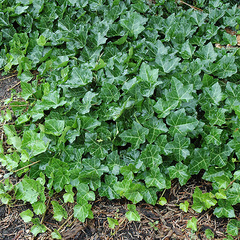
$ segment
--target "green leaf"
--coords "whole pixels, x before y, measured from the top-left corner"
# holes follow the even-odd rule
[[[51,233],[51,237],[54,239],[62,239],[62,238],[59,232],[55,229],[53,230],[55,231]]]
[[[224,55],[217,63],[217,68],[218,70],[213,74],[215,75],[222,79],[227,78],[225,77],[230,77],[237,72],[237,65],[235,63],[235,57],[231,54],[226,54],[228,55]]]
[[[149,129],[149,132],[145,139],[147,139],[149,143],[153,143],[156,139],[161,133],[165,133],[169,130],[168,129],[162,119],[159,119],[155,117],[153,117],[143,122],[143,126]]]
[[[159,205],[163,206],[168,203],[167,202],[167,201],[165,197],[160,197],[159,201],[158,202]]]
[[[178,65],[180,60],[181,59],[173,55],[162,55],[160,54],[156,56],[156,61],[155,59],[157,66],[159,66],[164,73],[169,73],[174,70]]]
[[[227,196],[228,202],[232,204],[232,205],[236,205],[236,204],[240,203],[240,184],[235,182],[234,182],[231,187],[231,189],[230,187],[227,191]]]
[[[119,225],[119,223],[117,219],[115,219],[107,217],[108,223],[110,228],[113,229],[114,229],[116,225]]]
[[[188,219],[187,228],[191,228],[195,233],[197,230],[197,219],[194,217],[192,217],[189,221]]]
[[[165,150],[166,154],[172,153],[174,156],[176,161],[180,162],[182,160],[186,159],[190,154],[189,150],[187,149],[190,144],[190,139],[183,136],[183,135],[177,133],[174,135],[174,139],[172,142],[168,142],[165,147]]]
[[[152,168],[151,170],[146,173],[145,182],[147,187],[155,186],[156,187],[160,190],[162,190],[166,188],[166,183],[165,176],[161,173],[159,168]]]
[[[40,46],[44,46],[45,45],[47,41],[45,37],[43,35],[39,35],[41,36],[37,39],[37,44]]]
[[[77,191],[78,189],[77,196],[77,202],[92,201],[96,200],[95,199],[95,195],[94,192],[90,191],[88,185],[83,183],[79,183],[81,184],[77,185]]]
[[[159,153],[160,153],[158,146],[150,144],[148,144],[144,150],[143,150],[141,154],[140,159],[143,163],[145,165],[150,168],[158,167],[162,162],[162,158]]]
[[[207,133],[207,135],[203,138],[205,139],[207,144],[209,144],[220,145],[221,143],[221,135],[223,131],[222,129],[218,129],[217,127],[211,127],[210,132],[211,133]]]
[[[104,158],[107,156],[109,148],[110,148],[110,143],[102,139],[97,139],[97,133],[86,133],[85,136],[85,142],[87,149],[90,153],[92,156],[103,159]]]
[[[148,204],[150,204],[155,205],[157,201],[158,198],[156,193],[157,191],[157,189],[155,188],[147,188],[142,192],[143,198]]]
[[[92,72],[89,68],[83,66],[81,67],[74,67],[72,70],[71,76],[70,77],[63,85],[70,88],[75,88],[79,87],[84,86],[92,82],[92,77],[93,79]]]
[[[72,190],[73,186],[72,188],[72,185],[65,185],[65,187],[64,187],[66,191],[67,192],[63,195],[64,203],[69,203],[67,202],[73,203],[74,201],[74,192]]]
[[[177,101],[181,101],[188,102],[192,99],[193,99],[192,93],[193,91],[193,86],[192,84],[186,85],[184,86],[181,81],[180,82],[177,78],[173,77],[171,81],[171,90],[165,94],[165,96],[167,100],[172,102]]]
[[[33,203],[32,206],[35,214],[40,215],[45,213],[46,211],[46,209],[45,198],[44,201],[38,201]]]
[[[169,131],[169,133],[173,136],[177,133],[179,133],[185,136],[188,132],[190,132],[194,130],[198,124],[198,120],[196,118],[189,116],[187,116],[185,111],[184,109],[180,109],[174,112],[173,112],[168,116],[166,121],[169,126],[170,126]]]
[[[119,97],[120,99],[120,94],[116,86],[113,85],[109,83],[104,83],[104,84],[101,89],[101,93],[100,96],[103,101],[107,103],[111,102],[112,101],[118,101]]]
[[[193,196],[193,202],[192,209],[193,209],[197,212],[202,212],[202,210],[206,210],[213,206],[215,206],[217,202],[214,198],[214,195],[210,192],[211,193],[205,192],[207,193],[202,193],[202,191],[197,187],[196,186]]]
[[[188,38],[187,41],[182,45],[181,50],[181,55],[183,59],[187,59],[192,58],[193,55],[196,48],[197,47],[194,47],[190,44]]]
[[[122,133],[119,135],[122,140],[126,142],[131,143],[133,148],[139,148],[140,144],[145,142],[145,138],[149,131],[148,129],[143,127],[142,125],[137,122],[133,122],[133,126],[132,129],[127,130]]]
[[[235,219],[231,219],[227,225],[227,233],[233,236],[238,236],[238,232],[240,231],[238,231],[240,227],[240,221],[239,221]]]
[[[21,199],[21,200],[30,202],[32,204],[38,201],[38,196],[39,198],[40,193],[44,191],[44,187],[38,182],[32,179],[28,179],[26,176],[23,180],[16,185],[16,199]]]
[[[47,229],[46,228],[42,223],[41,225],[39,218],[34,218],[33,220],[32,218],[32,222],[35,224],[31,227],[31,231],[34,236],[36,236],[40,233],[44,233]]]
[[[117,177],[110,175],[105,175],[105,181],[98,190],[100,196],[105,196],[109,199],[111,200],[114,199],[118,199],[120,198],[119,194],[115,191],[114,186],[116,182],[117,184]]]
[[[23,149],[27,150],[30,156],[35,156],[46,151],[48,146],[48,142],[45,142],[43,139],[44,135],[40,133],[36,133],[36,132],[32,130],[27,130],[29,131],[25,131],[23,135],[22,146]]]
[[[200,48],[196,53],[196,55],[202,59],[207,61],[214,62],[216,59],[218,54],[215,51],[211,42],[208,43],[208,44],[201,47]]]
[[[67,219],[68,215],[67,216],[67,211],[56,201],[51,201],[51,205],[52,203],[54,213],[53,218],[58,221],[62,221],[62,217],[63,218]]]
[[[177,109],[175,108],[178,106],[179,102],[175,100],[171,101],[166,101],[160,98],[157,102],[153,107],[155,112],[158,114],[158,118],[164,118],[170,114],[171,110]]]
[[[132,204],[128,204],[127,207],[129,211],[128,212],[127,211],[125,215],[128,220],[131,221],[140,221],[141,219],[139,214],[136,210],[136,206]]]
[[[90,215],[91,211],[91,207],[92,207],[90,203],[89,205],[87,201],[80,201],[79,203],[74,206],[74,217],[76,217],[79,221],[84,222],[85,222],[85,219]]]
[[[141,201],[143,198],[142,192],[146,189],[145,188],[143,185],[135,183],[131,183],[129,187],[124,194],[124,195],[127,199],[131,201],[135,204]]]
[[[230,204],[226,204],[226,202],[223,203],[220,199],[218,202],[219,203],[219,207],[216,207],[213,213],[219,218],[222,217],[230,218],[234,218],[235,216],[234,210],[232,206]]]
[[[180,203],[179,206],[180,209],[187,213],[188,211],[189,206],[189,202],[188,201],[184,201],[184,203]]]
[[[64,129],[65,125],[65,121],[63,120],[51,119],[49,119],[45,121],[45,133],[57,136],[60,136],[62,133]]]
[[[191,158],[192,159],[189,165],[189,170],[190,174],[196,174],[202,169],[203,169],[207,170],[210,164],[210,160],[209,153],[206,149],[201,148],[195,148],[193,154]]]
[[[205,236],[206,234],[207,239],[211,239],[214,238],[214,234],[210,229],[206,229],[205,232]]]
[[[20,215],[24,221],[25,222],[30,222],[31,221],[33,216],[33,212],[29,209],[27,209],[27,210],[20,213]]]
[[[124,17],[121,17],[120,21],[120,25],[127,30],[128,30],[130,38],[132,35],[136,39],[138,36],[145,28],[143,25],[145,25],[147,21],[147,18],[142,17],[140,14],[134,11],[128,11]]]
[[[179,180],[180,185],[182,186],[187,183],[187,182],[191,176],[188,170],[188,167],[181,162],[178,163],[174,166],[172,166],[168,167],[169,175],[171,179],[173,179],[178,178]]]

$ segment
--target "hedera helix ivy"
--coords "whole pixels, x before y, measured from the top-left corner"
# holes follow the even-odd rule
[[[2,0],[0,4],[0,45],[0,66],[6,73],[16,68],[21,84],[22,91],[19,96],[24,100],[14,101],[8,100],[16,118],[15,125],[11,124],[11,112],[2,113],[1,120],[9,148],[6,153],[1,146],[0,161],[12,173],[22,176],[22,180],[13,187],[6,176],[5,184],[1,186],[1,200],[6,203],[12,200],[9,191],[15,190],[15,198],[32,204],[34,213],[40,215],[46,211],[46,197],[44,192],[47,188],[51,193],[65,191],[63,197],[64,203],[77,201],[73,215],[83,222],[88,218],[93,218],[90,201],[94,201],[96,194],[112,199],[126,198],[135,204],[143,200],[154,206],[158,200],[158,192],[171,188],[171,181],[176,178],[181,185],[185,185],[192,175],[200,174],[204,180],[212,182],[212,191],[204,193],[197,187],[194,192],[192,208],[198,212],[214,207],[214,214],[218,217],[235,218],[234,206],[240,202],[240,169],[239,165],[240,153],[240,114],[239,53],[236,36],[225,32],[226,27],[238,32],[240,20],[240,8],[222,0],[197,0],[194,5],[200,10],[192,9],[173,0],[160,0],[153,4],[147,1],[93,0],[58,0],[52,1],[36,0]],[[37,218],[32,218],[34,214],[30,212],[21,214],[26,221],[33,221],[35,225],[32,230],[35,234],[46,230]],[[56,221],[68,217],[65,209],[56,201],[52,201]],[[230,44],[232,48],[215,48],[217,43],[223,46]],[[77,190],[76,197],[73,188]]]

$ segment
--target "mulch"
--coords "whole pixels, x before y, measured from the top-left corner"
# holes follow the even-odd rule
[[[40,234],[35,238],[30,231],[32,223],[24,223],[19,214],[26,209],[32,209],[30,205],[21,201],[15,201],[8,205],[0,205],[0,239],[7,240],[34,240],[32,239],[46,240],[51,239],[51,231],[58,229],[62,236],[62,239],[75,240],[79,239],[84,240],[127,240],[125,239],[133,240],[138,239],[145,240],[164,239],[168,240],[181,239],[206,239],[205,230],[210,229],[214,234],[214,239],[224,239],[226,236],[226,227],[229,219],[218,219],[213,213],[212,208],[199,214],[189,208],[188,212],[186,213],[179,209],[179,204],[186,200],[192,205],[192,194],[197,186],[204,192],[208,192],[212,185],[209,182],[202,180],[201,175],[191,177],[186,185],[182,186],[177,181],[173,181],[171,189],[166,190],[163,195],[167,200],[167,204],[163,206],[157,205],[153,206],[145,203],[143,201],[137,204],[137,210],[141,217],[141,222],[130,222],[125,218],[125,214],[128,210],[126,205],[132,203],[125,199],[111,200],[97,196],[95,201],[91,202],[94,219],[88,219],[83,223],[73,217],[73,210],[74,204],[68,203],[63,205],[63,193],[56,194],[46,200],[49,202],[53,200],[60,202],[68,213],[68,218],[58,222],[53,219],[53,209],[49,203],[45,216],[40,216],[40,220],[47,228],[46,233]],[[13,73],[7,76],[0,76],[0,103],[1,111],[5,109],[4,99],[10,98],[12,88],[20,92],[20,85],[16,74]],[[193,234],[190,229],[186,227],[188,222],[194,216],[197,220],[198,231]],[[107,217],[118,219],[119,225],[114,229],[109,228]],[[240,206],[235,206],[236,216],[240,221]],[[6,172],[4,168],[0,166],[0,182]],[[12,175],[9,179],[14,183],[21,181],[16,176]],[[0,138],[2,134],[1,125],[0,126]]]

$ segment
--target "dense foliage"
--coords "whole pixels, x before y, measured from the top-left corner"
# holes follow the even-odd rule
[[[200,173],[203,179],[212,182],[212,191],[204,194],[199,188],[195,189],[192,207],[197,213],[215,206],[214,214],[218,217],[234,218],[235,214],[233,206],[240,203],[240,112],[239,55],[236,36],[225,31],[226,26],[237,32],[240,22],[240,9],[224,0],[196,0],[195,5],[199,10],[178,3],[173,0],[159,0],[154,4],[147,1],[91,0],[0,0],[0,67],[6,72],[16,69],[21,83],[22,91],[20,95],[23,100],[16,101],[8,100],[16,118],[15,125],[11,124],[11,112],[2,113],[1,120],[6,135],[9,148],[7,153],[0,147],[0,162],[10,171],[24,177],[13,187],[6,179],[0,190],[2,202],[8,203],[11,199],[9,191],[14,189],[16,199],[20,199],[31,203],[35,214],[44,214],[46,207],[45,188],[51,193],[65,191],[64,202],[77,202],[74,208],[74,216],[81,221],[93,217],[89,201],[93,201],[97,193],[110,199],[126,198],[135,204],[142,200],[154,205],[158,202],[158,192],[171,188],[171,180],[178,178],[180,184],[184,185],[192,175]],[[37,217],[32,219],[33,213],[29,210],[21,215],[26,220],[35,222],[32,230],[35,235],[46,230]],[[67,217],[66,212],[58,202],[52,201],[56,221]],[[231,48],[216,48],[215,44],[236,46]],[[239,222],[235,221],[232,225],[239,226]],[[72,187],[77,189],[76,197]],[[136,211],[132,205],[132,212]],[[59,234],[54,232],[55,238]]]

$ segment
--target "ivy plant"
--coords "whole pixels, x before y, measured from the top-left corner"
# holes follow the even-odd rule
[[[174,0],[160,0],[153,4],[143,0],[83,0],[56,0],[52,1],[2,0],[0,4],[0,67],[5,74],[16,69],[22,90],[17,101],[7,100],[12,110],[15,124],[11,122],[11,112],[7,110],[0,118],[6,137],[7,151],[0,145],[0,162],[11,173],[15,173],[23,179],[14,186],[10,186],[6,176],[5,184],[0,184],[0,197],[5,204],[11,201],[11,191],[15,192],[14,197],[30,203],[36,216],[46,212],[46,189],[52,197],[52,193],[64,191],[62,202],[76,202],[74,209],[74,216],[83,222],[88,218],[94,218],[90,205],[97,194],[112,199],[126,198],[135,204],[143,200],[152,205],[159,203],[158,193],[171,187],[171,181],[176,178],[181,185],[185,185],[191,176],[199,174],[204,179],[212,183],[213,189],[205,194],[197,187],[193,196],[194,200],[192,208],[199,212],[213,207],[216,217],[235,218],[234,206],[240,202],[240,129],[239,42],[234,34],[230,35],[225,28],[237,31],[240,23],[240,9],[232,2],[224,0],[200,0],[194,1],[196,8],[191,8]],[[46,230],[39,218],[33,218],[32,212],[26,212],[21,215],[27,221],[32,220],[34,224],[32,231],[35,235]],[[66,209],[53,199],[49,202],[53,206],[54,218],[59,221],[67,217]],[[126,216],[131,220],[140,220],[135,208],[131,204]],[[237,232],[235,222],[231,222],[227,231],[231,234]],[[195,230],[196,224],[193,218],[188,226]],[[189,206],[185,204],[180,207],[186,212]],[[59,232],[53,232],[54,237],[59,238]]]

